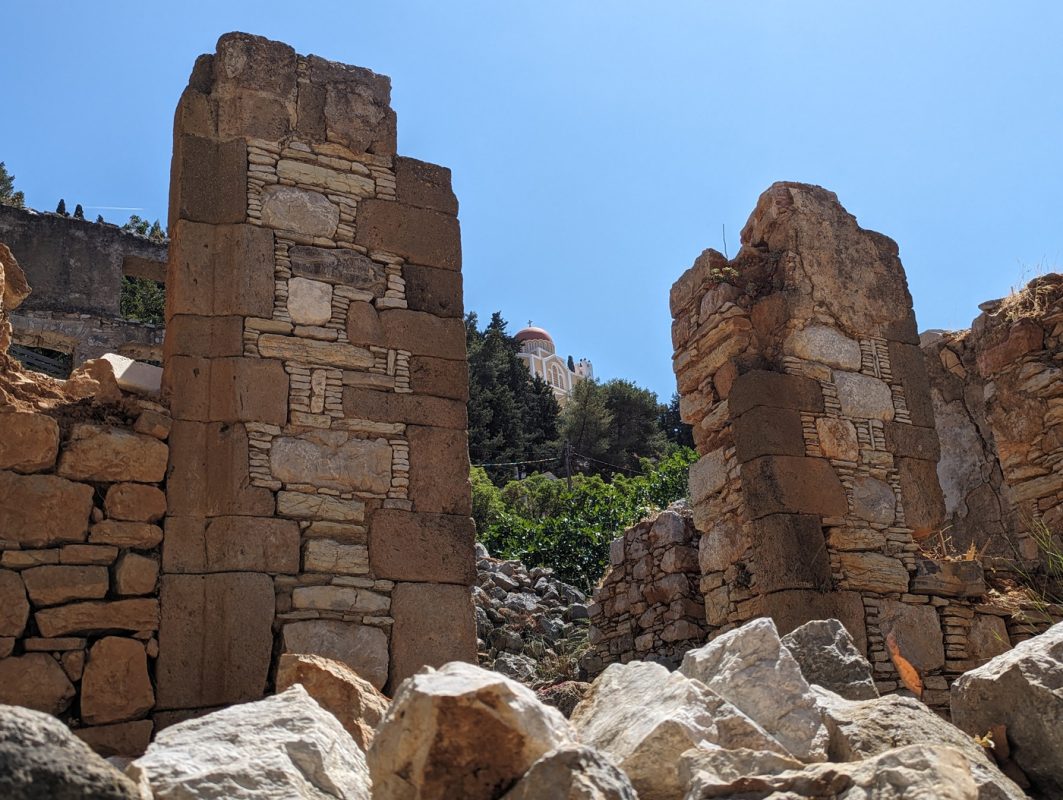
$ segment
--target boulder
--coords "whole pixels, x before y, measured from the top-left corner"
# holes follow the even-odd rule
[[[871,665],[858,649],[851,635],[838,619],[812,620],[782,637],[781,641],[794,657],[807,681],[830,690],[849,700],[860,700],[878,698],[878,692],[875,686]]]
[[[642,800],[668,800],[683,796],[677,768],[681,754],[693,747],[711,743],[729,749],[741,747],[785,753],[783,747],[737,709],[698,681],[649,661],[610,665],[595,681],[584,700],[576,707],[571,720],[582,742],[598,749],[615,759],[631,780]]]
[[[978,800],[1020,800],[1025,796],[1021,789],[998,769],[980,745],[956,727],[935,714],[923,704],[915,699],[892,695],[873,700],[849,701],[831,692],[816,688],[817,700],[830,730],[829,758],[833,761],[856,761],[879,755],[891,749],[917,745],[944,746],[961,752],[969,763],[971,772],[979,789]]]
[[[638,796],[628,777],[607,757],[587,745],[569,744],[552,751],[535,762],[513,789],[503,796],[504,800],[638,800]]]
[[[702,647],[686,652],[680,670],[685,676],[698,679],[757,723],[794,756],[806,762],[825,760],[828,735],[816,699],[797,662],[781,641],[774,623],[770,618],[760,618],[722,635]]]
[[[764,776],[772,776],[789,771],[798,771],[804,769],[804,764],[794,758],[767,751],[751,750],[746,748],[726,749],[711,745],[704,745],[683,752],[678,766],[680,783],[687,788],[689,793],[698,796],[716,796],[745,791]]]
[[[466,800],[493,800],[512,787],[542,755],[573,740],[573,731],[559,711],[541,704],[530,689],[508,678],[463,662],[451,662],[438,669],[425,668],[402,683],[377,732],[367,758],[374,785],[373,800],[394,800],[410,798],[462,798]]]
[[[691,771],[690,787],[685,800],[731,797],[747,800],[793,800],[830,798],[834,800],[977,800],[979,793],[963,754],[950,747],[916,745],[889,751],[864,761],[838,764],[814,764],[799,770],[773,771],[765,774],[721,775],[712,768],[716,765],[710,761],[705,768],[699,768],[707,761],[695,752],[684,757],[684,771]]]
[[[981,666],[962,675],[951,687],[951,709],[954,723],[971,735],[983,735],[996,725],[1005,724],[1012,758],[1026,773],[1034,786],[1047,796],[1063,796],[1063,622],[1041,634],[1025,641]]]
[[[367,751],[372,742],[374,731],[385,715],[389,702],[387,698],[343,663],[315,655],[286,653],[280,656],[276,677],[276,688],[279,693],[298,683],[325,709],[336,717],[363,751]]]
[[[128,766],[127,775],[152,791],[156,800],[217,800],[260,800],[264,798],[341,798],[345,800],[370,800],[370,782],[364,754],[336,718],[319,706],[302,686],[294,686],[282,693],[256,702],[237,705],[163,729],[141,757]]]
[[[37,652],[15,657],[0,659],[0,703],[23,706],[55,715],[62,713],[69,707],[75,695],[75,689],[58,661],[49,654]]]
[[[76,737],[63,723],[49,714],[14,706],[0,706],[0,796],[8,800],[51,800],[140,800],[141,796],[133,783]]]

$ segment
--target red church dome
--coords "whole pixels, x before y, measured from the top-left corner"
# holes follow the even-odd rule
[[[523,329],[516,333],[515,338],[518,342],[534,340],[545,340],[553,343],[552,338],[547,331],[541,328],[532,326]]]

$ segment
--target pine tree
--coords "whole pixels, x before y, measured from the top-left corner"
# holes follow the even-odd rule
[[[164,242],[167,238],[158,218],[152,225],[147,235],[152,241],[159,242]]]
[[[75,210],[73,216],[77,219],[84,219],[84,212],[83,208],[80,204],[76,204]]]
[[[669,441],[681,447],[695,448],[691,426],[682,421],[680,410],[680,397],[678,393],[673,393],[670,403],[660,405],[659,424]]]
[[[65,200],[61,198],[56,208],[55,213],[64,216],[68,216],[66,208]]]
[[[104,218],[102,215],[98,215],[96,219],[96,224],[101,224],[105,222]]]
[[[7,170],[4,162],[0,162],[0,202],[7,203],[13,196],[15,192],[14,187],[14,180],[15,176],[10,174]]]
[[[613,418],[606,404],[606,394],[601,384],[594,380],[584,380],[576,383],[571,397],[564,411],[562,418],[561,431],[563,439],[568,442],[577,455],[600,462],[605,460],[610,446],[610,429],[613,423]],[[589,471],[600,471],[601,465],[591,461],[588,465]]]

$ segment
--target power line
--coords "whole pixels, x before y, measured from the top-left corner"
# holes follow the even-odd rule
[[[553,457],[544,459],[524,461],[490,463],[472,464],[473,467],[488,467],[511,466],[555,462],[559,460],[559,457]]]

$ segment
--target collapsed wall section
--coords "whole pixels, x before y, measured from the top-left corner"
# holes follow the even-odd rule
[[[447,169],[397,156],[389,79],[366,70],[297,54],[286,45],[241,33],[221,37],[215,54],[200,57],[176,113],[172,176],[164,388],[174,415],[169,474],[170,507],[163,558],[158,707],[183,711],[249,700],[265,692],[274,653],[291,651],[324,655],[344,661],[377,686],[394,685],[424,665],[476,657],[470,585],[475,577],[465,409],[467,389],[457,209]]]

